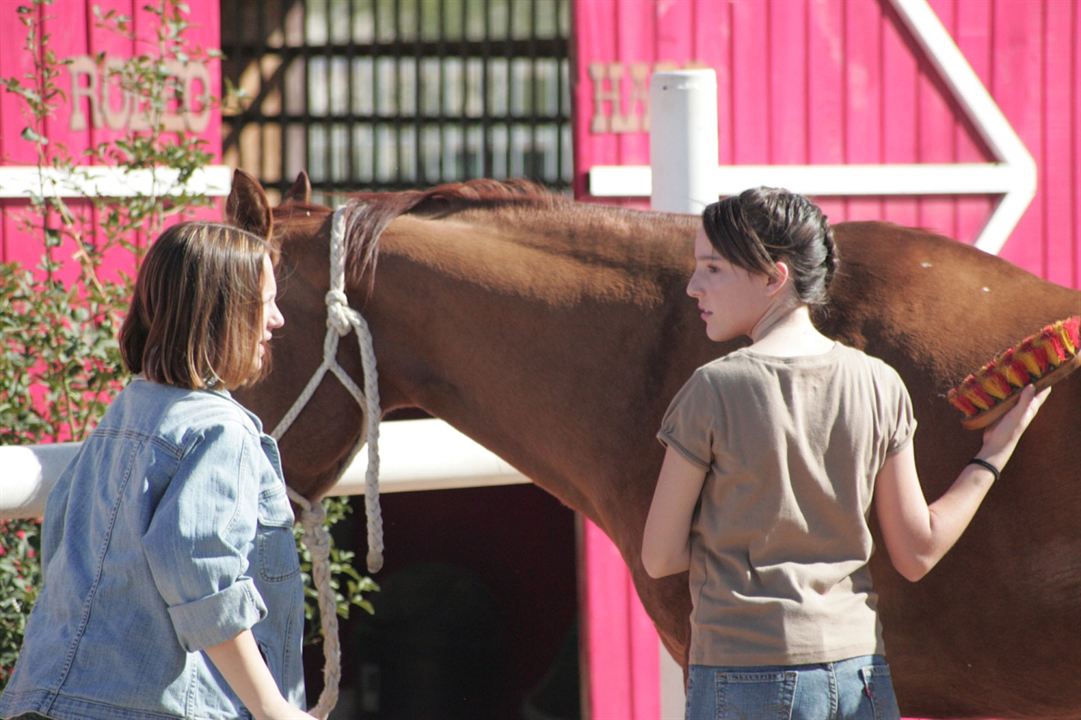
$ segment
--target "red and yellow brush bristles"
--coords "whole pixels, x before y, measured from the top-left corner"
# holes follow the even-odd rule
[[[1061,380],[1081,365],[1081,316],[1073,316],[1047,326],[1037,333],[1001,353],[974,373],[967,376],[957,387],[950,390],[947,396],[949,402],[964,414],[962,425],[969,429],[984,428],[1010,409],[1017,401],[1022,388],[1031,383],[1039,390]]]

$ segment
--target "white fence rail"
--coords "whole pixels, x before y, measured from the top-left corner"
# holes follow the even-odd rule
[[[490,486],[529,483],[528,479],[503,460],[442,421],[427,419],[387,422],[381,426],[380,445],[380,492],[398,492]],[[60,474],[79,449],[78,442],[46,445],[0,447],[0,520],[39,517],[43,514],[46,499]],[[329,493],[335,495],[363,495],[367,456],[361,452]]]

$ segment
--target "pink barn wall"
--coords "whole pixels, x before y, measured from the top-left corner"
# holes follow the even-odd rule
[[[588,172],[593,165],[649,165],[648,135],[644,130],[648,76],[637,89],[632,75],[636,65],[705,66],[717,70],[720,164],[771,164],[989,162],[994,160],[887,0],[778,0],[719,2],[712,0],[578,0],[573,9],[575,196],[588,200]],[[999,255],[1055,283],[1081,288],[1081,45],[1081,2],[1074,0],[931,0],[930,4],[1038,164],[1038,193]],[[604,535],[588,522],[581,533],[584,636],[590,715],[594,718],[658,718],[657,639],[633,590],[621,557]],[[971,244],[990,215],[996,197],[940,197],[819,198],[832,220],[882,219],[930,229]],[[621,201],[645,208],[648,198]]]
[[[95,26],[94,7],[99,6],[103,13],[112,9],[132,17],[135,34],[141,38],[152,38],[157,17],[142,9],[147,0],[57,0],[38,10],[51,37],[49,46],[61,60],[77,56],[92,56],[103,51],[107,57],[126,58],[137,52],[150,52],[146,43],[136,43]],[[84,97],[78,101],[87,121],[85,130],[72,130],[72,75],[63,67],[57,81],[66,94],[54,116],[47,121],[44,133],[52,144],[64,144],[77,163],[88,163],[81,156],[83,151],[104,141],[123,137],[125,130],[114,130],[103,124],[96,126],[92,119],[89,101]],[[0,199],[0,261],[14,261],[33,268],[44,250],[43,237],[22,231],[20,220],[25,214],[29,202],[21,199]],[[0,165],[35,165],[35,148],[19,135],[29,123],[20,98],[0,90]],[[24,50],[25,30],[17,17],[17,8],[25,2],[6,0],[0,3],[0,77],[20,76],[33,71],[32,60]],[[192,47],[220,48],[220,16],[218,0],[188,0],[190,26],[185,34]],[[221,163],[220,112],[214,107],[205,131],[199,134],[206,142],[205,150],[213,155],[212,163]],[[122,250],[106,258],[106,274],[133,270],[132,258]],[[88,201],[68,198],[68,202],[74,213],[97,226],[96,212]],[[218,59],[207,59],[207,68],[211,81],[210,96],[220,98],[220,72]],[[222,203],[219,199],[212,208],[201,209],[186,217],[220,218]],[[59,258],[71,257],[72,248],[63,247]],[[65,275],[70,278],[74,268],[69,265]],[[136,237],[136,242],[145,243],[148,238]]]
[[[611,119],[614,111],[608,98],[597,104],[589,67],[596,62],[621,73],[618,114],[641,123],[645,108],[636,101],[630,74],[634,63],[710,66],[719,74],[719,162],[725,164],[988,162],[993,159],[891,7],[883,0],[782,0],[720,3],[709,0],[601,0],[574,4],[575,194],[586,198],[589,167],[601,164],[649,164],[646,132],[594,132],[589,125],[597,117]],[[1081,4],[1075,0],[932,0],[931,5],[1038,164],[1038,193],[1000,255],[1058,284],[1081,288],[1081,68]],[[996,199],[989,197],[916,198],[822,198],[832,220],[884,219],[931,229],[970,243],[986,221]],[[608,75],[600,92],[612,91]]]

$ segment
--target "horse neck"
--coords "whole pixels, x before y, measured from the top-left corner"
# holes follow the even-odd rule
[[[668,338],[681,336],[673,319],[689,302],[683,292],[693,231],[692,220],[620,213],[607,222],[593,213],[577,222],[531,224],[539,230],[487,224],[482,219],[432,220],[404,217],[394,222],[383,237],[374,293],[364,312],[372,328],[387,407],[415,406],[443,419],[503,457],[535,482],[604,526],[608,494],[643,493],[642,513],[648,503],[648,488],[621,488],[630,467],[654,461],[653,432],[663,405],[675,390],[664,369],[671,348]]]

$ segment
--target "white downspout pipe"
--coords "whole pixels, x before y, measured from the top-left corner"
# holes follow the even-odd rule
[[[655,210],[679,213],[701,213],[705,206],[716,200],[715,180],[718,166],[718,138],[717,83],[715,70],[707,68],[659,72],[652,76],[650,87],[650,121],[651,207]]]
[[[705,206],[717,200],[718,137],[717,86],[716,71],[710,68],[659,72],[652,76],[650,87],[650,128],[651,206],[653,210],[700,215]],[[660,718],[682,717],[685,701],[682,669],[671,657],[662,644],[658,643],[660,678]]]

